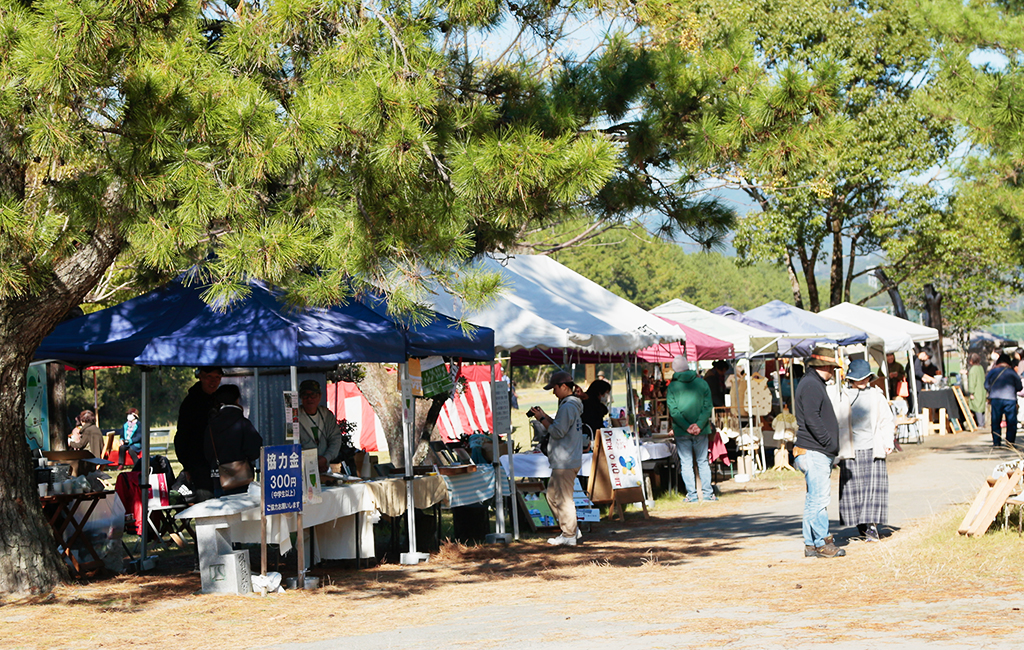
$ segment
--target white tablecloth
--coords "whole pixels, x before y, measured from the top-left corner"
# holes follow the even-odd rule
[[[656,460],[672,457],[676,452],[675,443],[670,441],[660,442],[647,441],[641,443],[641,461]]]
[[[355,513],[371,512],[377,509],[370,490],[365,484],[357,484],[322,488],[322,503],[305,505],[303,511],[303,527],[315,529],[317,542],[322,557],[332,559],[355,558]],[[212,525],[220,527],[226,525],[230,530],[231,541],[242,543],[258,543],[260,539],[259,487],[253,483],[248,494],[227,496],[202,502],[177,514],[178,519],[196,519],[195,526]],[[295,514],[273,516],[268,519],[268,542],[279,545],[280,553],[287,553],[292,547],[290,536],[295,528]],[[374,553],[372,524],[367,517],[363,517],[361,544],[362,557],[371,557]]]
[[[547,478],[551,477],[551,470],[547,456],[541,453],[528,453],[526,454],[515,454],[513,458],[516,477]],[[585,453],[582,457],[582,466],[578,473],[579,476],[589,476],[593,453]],[[500,459],[500,463],[505,472],[509,472],[508,455],[503,455]]]

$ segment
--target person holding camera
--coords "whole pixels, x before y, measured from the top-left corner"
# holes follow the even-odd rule
[[[528,412],[545,431],[548,439],[547,454],[551,470],[551,475],[546,492],[548,502],[559,523],[561,534],[546,541],[553,546],[575,546],[580,535],[573,495],[575,478],[582,464],[583,431],[581,417],[583,410],[582,400],[575,395],[576,387],[570,372],[555,371],[543,390],[552,390],[559,402],[555,417],[551,418],[540,407],[534,406]]]

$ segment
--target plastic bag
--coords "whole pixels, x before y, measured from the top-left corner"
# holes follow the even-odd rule
[[[85,524],[83,528],[84,533],[92,540],[117,540],[121,538],[125,524],[125,509],[119,498],[112,494],[108,494],[98,501],[90,518]],[[75,513],[76,520],[80,522],[83,513],[81,509]]]

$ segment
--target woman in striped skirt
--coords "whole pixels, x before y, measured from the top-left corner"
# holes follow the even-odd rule
[[[844,525],[856,524],[861,534],[869,542],[879,542],[878,525],[887,523],[888,499],[888,483],[886,457],[894,448],[895,421],[887,399],[879,388],[869,386],[872,375],[868,362],[864,360],[853,360],[847,373],[850,388],[847,393],[849,400],[849,426],[840,426],[840,490],[839,505],[841,520]]]

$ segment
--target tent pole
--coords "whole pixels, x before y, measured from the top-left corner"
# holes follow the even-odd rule
[[[403,362],[400,369],[402,400],[402,422],[404,441],[405,474],[404,478],[406,490],[406,508],[409,551],[400,555],[400,563],[404,565],[413,565],[429,559],[429,554],[417,552],[416,545],[415,506],[413,485],[414,477],[413,456],[415,440],[414,428],[415,424],[415,402],[413,397],[408,362]]]
[[[303,525],[303,515],[301,510],[296,513],[296,530],[297,536],[296,540],[297,554],[297,589],[304,590],[306,568],[305,563],[305,537]],[[296,396],[298,393],[298,381],[297,366],[290,366],[290,376],[291,390]],[[297,431],[293,440],[293,444],[301,444],[301,439],[300,435]]]
[[[913,349],[907,352],[908,362],[906,368],[906,374],[908,378],[910,386],[910,396],[913,400],[914,406],[913,411],[914,417],[920,418],[920,409],[917,388],[916,373],[913,361]],[[920,426],[919,428],[919,436],[920,434]]]
[[[891,400],[891,394],[889,383],[889,374],[887,358],[888,355],[883,351],[883,357],[882,366],[884,382],[885,393],[887,400]]]
[[[514,463],[514,458],[515,452],[512,432],[510,429],[509,436],[509,469],[508,474],[511,493],[510,496],[513,527],[513,536],[515,541],[518,541],[520,536],[518,512],[518,498],[515,480]],[[512,380],[512,361],[511,354],[509,354],[509,368],[508,372],[510,391],[513,385]],[[495,477],[496,482],[500,480],[500,454],[499,456],[499,462],[495,469],[497,473]]]
[[[254,368],[254,386],[253,390],[254,394],[250,406],[250,421],[255,423],[258,429],[260,423],[259,416],[260,408],[259,410],[260,394],[259,390],[260,378],[259,368]]]
[[[97,427],[100,427],[100,424],[98,408],[98,389],[97,372],[94,368],[93,372],[94,386],[94,407],[93,412],[96,419],[95,423]]]
[[[149,412],[148,400],[149,396],[148,377],[149,372],[148,368],[141,368],[141,426],[143,427],[142,436],[141,464],[139,476],[141,509],[141,523],[139,572],[142,573],[155,566],[155,560],[150,561],[147,555],[148,520],[149,480],[150,467]]]
[[[753,445],[756,438],[755,433],[755,416],[753,415],[752,396],[753,378],[752,357],[748,356],[747,361],[746,396],[748,424],[751,440],[750,444]],[[754,455],[750,453],[750,461],[751,479],[755,473],[753,465],[754,461]]]
[[[500,437],[497,430],[497,424],[494,412],[494,400],[497,393],[496,388],[496,379],[495,362],[493,359],[490,364],[490,387],[492,403],[491,410],[491,420],[490,424],[492,443],[492,464],[495,480],[495,514],[496,518],[495,533],[486,536],[486,542],[491,543],[508,543],[509,537],[505,531],[505,518],[502,483],[500,479]],[[513,451],[511,430],[508,435],[510,457]]]

